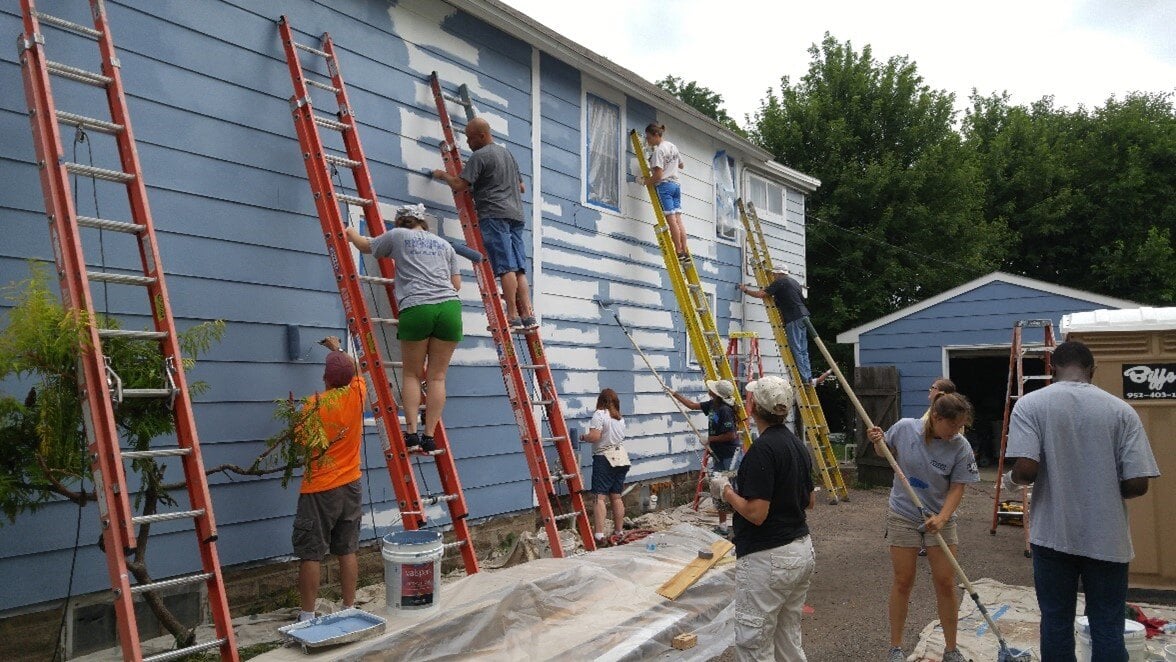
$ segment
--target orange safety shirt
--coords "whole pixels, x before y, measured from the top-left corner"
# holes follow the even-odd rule
[[[357,374],[347,386],[329,391],[329,398],[316,395],[311,405],[319,403],[318,415],[322,423],[324,434],[328,440],[335,440],[327,449],[325,455],[313,463],[309,477],[303,477],[300,492],[304,494],[326,491],[358,480],[361,476],[360,459],[364,412],[366,405],[366,386],[362,375]]]

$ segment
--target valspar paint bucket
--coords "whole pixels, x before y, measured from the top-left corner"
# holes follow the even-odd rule
[[[1146,646],[1146,629],[1142,624],[1132,620],[1124,620],[1124,640],[1129,662],[1143,662],[1147,659]],[[1078,662],[1091,662],[1092,656],[1090,630],[1088,616],[1079,616],[1075,622],[1076,657]]]
[[[416,610],[433,608],[438,605],[441,576],[440,564],[444,551],[441,532],[432,531],[403,531],[387,535],[383,538],[382,555],[384,562],[386,590],[387,611],[391,614],[398,610]]]

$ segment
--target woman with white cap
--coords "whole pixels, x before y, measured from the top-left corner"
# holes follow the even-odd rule
[[[405,446],[431,452],[436,448],[433,436],[436,424],[441,418],[446,398],[445,376],[452,356],[463,334],[459,293],[461,280],[455,249],[447,241],[430,232],[424,205],[406,205],[397,209],[394,228],[374,238],[364,236],[354,227],[347,228],[347,238],[362,252],[395,260],[394,291],[399,312],[397,337],[400,341],[404,375],[401,394],[407,430]],[[422,397],[421,384],[422,376],[427,384],[424,431],[418,434],[419,409]]]
[[[688,409],[701,411],[708,416],[708,436],[705,442],[714,461],[709,471],[714,472],[730,471],[738,447],[734,406],[735,387],[729,380],[707,380],[705,384],[710,396],[710,401],[698,402],[687,398],[676,391],[670,391],[675,399]],[[719,510],[719,523],[714,532],[725,537],[730,533],[727,523],[727,512]]]

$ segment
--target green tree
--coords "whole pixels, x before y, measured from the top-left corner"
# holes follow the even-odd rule
[[[974,96],[963,125],[968,146],[976,155],[986,181],[984,217],[1009,226],[1013,236],[1004,269],[1057,283],[1152,304],[1170,304],[1176,301],[1176,253],[1171,232],[1176,225],[1176,112],[1169,94],[1133,94],[1120,101],[1112,98],[1096,110],[1057,108],[1049,97],[1026,106],[1010,105],[1008,95]]]
[[[728,128],[742,135],[747,134],[728,113],[724,108],[724,100],[720,94],[694,81],[686,81],[679,77],[668,75],[663,79],[656,81],[656,85],[680,99],[700,112],[714,119]]]
[[[815,325],[825,334],[839,332],[921,300],[992,270],[998,265],[1007,231],[999,222],[986,222],[982,216],[984,187],[979,167],[954,127],[954,96],[926,86],[914,63],[901,56],[878,62],[868,45],[860,50],[827,34],[821,44],[811,46],[809,71],[797,82],[784,77],[778,90],[770,90],[754,120],[753,137],[779,161],[821,179],[822,185],[808,200],[807,242],[809,299]],[[839,361],[850,363],[843,347]]]

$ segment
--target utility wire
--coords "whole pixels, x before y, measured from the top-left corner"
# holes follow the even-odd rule
[[[812,220],[833,227],[845,233],[877,243],[921,259],[949,266],[963,273],[971,274],[973,270],[966,268],[955,262],[932,256],[891,243],[883,239],[848,228],[827,220],[805,213],[805,220]],[[842,247],[836,247],[840,251]]]

